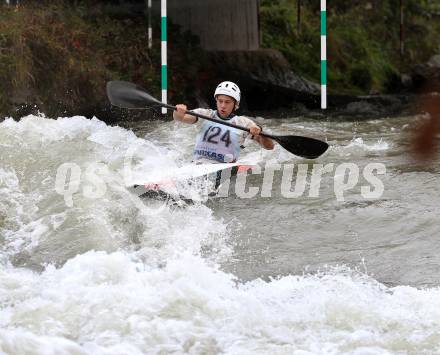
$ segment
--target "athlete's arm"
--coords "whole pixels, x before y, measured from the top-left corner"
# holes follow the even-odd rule
[[[264,148],[268,150],[273,150],[274,148],[274,144],[273,140],[267,137],[260,136],[259,133],[258,135],[254,135],[254,137],[253,139],[257,142]]]
[[[187,106],[183,104],[179,104],[177,105],[176,106],[176,111],[173,112],[173,116],[174,120],[175,120],[186,123],[193,124],[197,121],[197,119],[194,115],[185,114],[185,111],[187,111]]]
[[[252,121],[253,125],[249,127],[250,133],[252,136],[252,138],[264,148],[268,150],[270,150],[274,149],[274,143],[272,139],[266,137],[260,136],[260,134],[262,130],[262,128],[253,122]]]

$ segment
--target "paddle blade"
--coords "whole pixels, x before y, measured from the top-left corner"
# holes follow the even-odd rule
[[[298,136],[273,136],[272,138],[276,140],[282,147],[290,152],[294,155],[309,159],[315,159],[322,155],[328,148],[328,143],[313,138]]]
[[[153,105],[161,105],[161,102],[160,102],[146,92],[146,90],[139,86],[135,84],[129,82],[123,81],[111,81],[107,83],[107,95],[112,105],[117,106],[123,108],[138,109],[147,107]]]

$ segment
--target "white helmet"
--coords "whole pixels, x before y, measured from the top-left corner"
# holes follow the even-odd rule
[[[231,97],[235,99],[236,101],[236,105],[238,106],[240,102],[241,97],[241,93],[239,87],[234,83],[230,81],[224,81],[219,84],[216,89],[214,94],[214,98],[216,98],[218,94],[219,95],[226,95]]]

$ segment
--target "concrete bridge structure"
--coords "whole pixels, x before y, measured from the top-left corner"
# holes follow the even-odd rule
[[[181,25],[183,30],[188,30],[195,35],[199,36],[201,47],[207,50],[225,51],[250,50],[259,50],[260,38],[259,13],[259,0],[167,0],[168,16],[173,23]]]

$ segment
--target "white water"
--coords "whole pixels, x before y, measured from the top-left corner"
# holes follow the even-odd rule
[[[122,186],[127,151],[135,145],[132,162],[134,171],[146,174],[157,168],[177,167],[189,154],[189,137],[183,140],[183,146],[164,146],[148,135],[145,141],[124,128],[110,127],[99,121],[77,117],[54,120],[30,116],[18,122],[8,119],[0,124],[0,351],[9,354],[127,354],[159,353],[296,354],[431,354],[440,352],[440,290],[436,288],[419,289],[407,286],[387,287],[365,273],[343,266],[326,268],[312,275],[293,274],[265,279],[254,278],[245,283],[221,267],[241,257],[234,253],[235,231],[244,221],[224,219],[207,206],[199,204],[183,209],[140,202]],[[101,163],[109,168],[99,174],[107,189],[101,197],[92,199],[81,193],[85,187],[94,187],[82,175],[78,191],[72,195],[73,207],[67,207],[63,196],[55,191],[57,167],[66,162],[77,164],[83,173],[91,163]],[[364,142],[354,140],[347,148],[332,147],[331,154],[354,154]],[[387,148],[386,142],[375,141],[363,148],[363,154]],[[286,158],[278,150],[267,156],[281,160]],[[257,158],[260,153],[252,151],[245,156]]]

